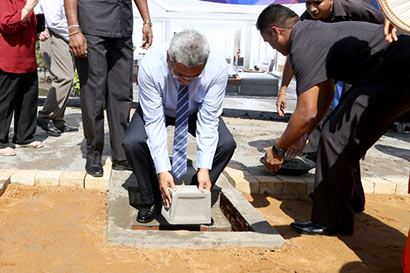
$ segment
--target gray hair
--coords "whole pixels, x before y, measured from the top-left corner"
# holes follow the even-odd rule
[[[205,36],[198,32],[192,29],[190,29],[175,34],[173,38],[171,39],[168,51],[169,56],[172,63],[178,62],[183,64],[188,67],[197,66],[203,64],[207,61],[210,51],[208,42]]]

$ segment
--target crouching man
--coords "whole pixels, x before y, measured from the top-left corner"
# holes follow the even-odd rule
[[[187,30],[176,34],[169,43],[164,44],[147,52],[141,63],[138,74],[139,92],[139,105],[133,117],[128,129],[123,143],[127,157],[139,184],[143,206],[139,211],[137,221],[143,223],[151,222],[155,218],[163,200],[165,207],[169,207],[171,203],[171,197],[168,191],[168,187],[176,190],[174,178],[180,179],[187,171],[187,152],[188,132],[197,138],[197,173],[193,176],[191,185],[197,185],[200,191],[206,190],[210,191],[232,156],[236,146],[234,139],[221,118],[224,97],[228,78],[226,58],[211,51],[207,40],[203,35],[194,30]],[[175,130],[171,165],[168,155],[166,127],[174,124]]]

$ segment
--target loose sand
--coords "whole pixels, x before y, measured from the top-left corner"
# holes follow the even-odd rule
[[[33,187],[11,184],[0,198],[0,272],[171,272],[346,272],[401,272],[400,256],[410,225],[410,196],[376,195],[368,195],[365,213],[357,214],[355,235],[336,237],[300,235],[292,231],[289,226],[292,221],[307,220],[310,214],[311,201],[303,198],[286,197],[276,198],[268,196],[245,196],[259,210],[286,240],[286,244],[279,250],[255,248],[233,248],[202,250],[186,249],[138,249],[127,247],[110,245],[107,241],[107,194],[94,191],[56,187]]]

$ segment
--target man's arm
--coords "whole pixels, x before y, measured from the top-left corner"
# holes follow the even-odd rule
[[[275,145],[277,148],[288,149],[307,133],[310,134],[319,123],[326,115],[331,105],[334,92],[334,84],[333,80],[328,80],[313,87],[306,91],[298,97],[296,108],[284,132]],[[279,170],[283,162],[284,156],[280,157],[270,148],[265,155],[265,166],[268,171],[273,171],[275,172]]]
[[[137,7],[144,22],[142,31],[143,35],[143,43],[141,47],[145,49],[147,49],[151,46],[153,37],[152,30],[151,26],[152,24],[149,13],[147,2],[147,0],[134,0]]]
[[[287,102],[286,95],[287,89],[292,79],[293,75],[293,73],[291,65],[289,55],[286,59],[286,60],[282,76],[281,86],[279,90],[278,97],[277,101],[276,102],[277,109],[279,116],[283,116],[285,115],[286,105],[286,100]]]
[[[199,107],[198,115],[196,136],[197,140],[197,162],[196,167],[199,169],[197,179],[198,177],[199,190],[203,191],[204,189],[211,190],[211,182],[209,174],[209,170],[211,170],[214,157],[219,138],[218,133],[219,120],[223,109],[223,103],[228,77],[227,65],[223,69],[214,67],[214,69],[218,69],[219,73],[215,73],[215,78],[207,92],[203,101]]]
[[[67,19],[69,35],[69,43],[70,51],[74,56],[81,57],[87,57],[87,44],[86,40],[84,36],[81,32],[81,29],[79,25],[78,14],[78,0],[64,0],[65,10]]]

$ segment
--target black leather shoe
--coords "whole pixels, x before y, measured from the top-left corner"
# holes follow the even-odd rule
[[[155,202],[154,204],[150,205],[143,205],[139,210],[137,218],[137,221],[141,223],[148,223],[154,220],[156,217],[160,208],[161,208],[161,202]]]
[[[128,171],[132,171],[131,167],[127,160],[113,160],[112,163],[112,168],[117,171],[122,171],[126,170]]]
[[[57,137],[61,136],[61,131],[55,127],[54,123],[50,121],[39,121],[38,119],[37,124],[37,125],[45,131],[51,136],[53,136]]]
[[[353,228],[330,228],[317,224],[312,223],[314,222],[309,221],[308,222],[302,223],[298,223],[294,222],[289,225],[295,230],[295,231],[303,234],[314,235],[352,235],[353,233]]]
[[[74,132],[78,131],[78,128],[76,127],[71,126],[64,124],[66,125],[63,125],[62,127],[58,127],[56,128],[62,132]]]
[[[85,168],[87,173],[94,177],[102,177],[103,175],[103,170],[101,162],[97,163],[87,160],[86,166]]]

